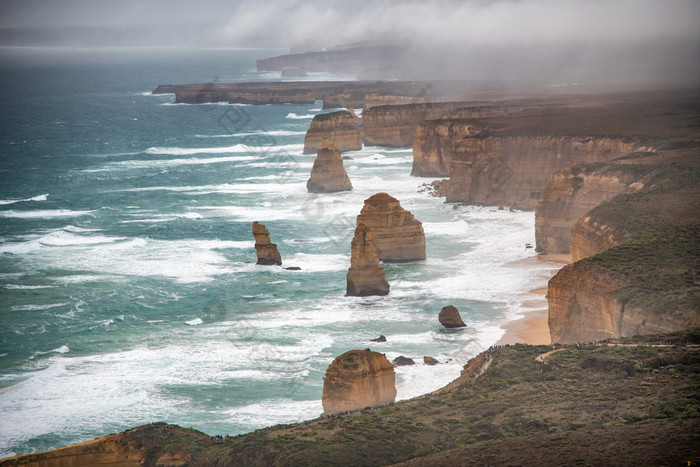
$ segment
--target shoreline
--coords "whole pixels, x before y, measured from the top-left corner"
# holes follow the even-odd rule
[[[500,327],[506,331],[495,345],[509,345],[520,343],[535,345],[548,345],[552,344],[548,323],[547,284],[532,284],[527,290],[523,290],[518,293],[520,300],[517,310],[520,317],[514,320],[504,323]],[[512,264],[516,267],[528,267],[534,262],[538,263],[542,262],[551,263],[552,267],[552,276],[567,264],[571,264],[571,256],[567,254],[544,254],[518,261]]]

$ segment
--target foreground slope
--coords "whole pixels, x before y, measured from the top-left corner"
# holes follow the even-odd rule
[[[541,359],[535,358],[550,351],[551,347],[520,345],[502,347],[480,355],[467,365],[462,376],[446,390],[417,399],[296,424],[276,426],[233,438],[214,438],[195,431],[164,424],[148,425],[92,442],[108,442],[113,452],[128,453],[129,458],[112,458],[112,462],[126,461],[124,465],[389,465],[404,462],[408,465],[568,465],[683,465],[700,462],[700,398],[700,328],[664,336],[645,336],[630,345],[563,347]],[[0,461],[0,465],[87,465],[82,459],[95,460],[95,453],[81,459],[78,446]],[[486,368],[482,376],[473,378]]]

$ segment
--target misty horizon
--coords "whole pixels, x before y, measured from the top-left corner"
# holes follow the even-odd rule
[[[310,1],[257,3],[210,0],[193,6],[189,2],[157,0],[145,3],[132,0],[115,4],[109,2],[77,0],[23,2],[13,0],[4,4],[0,21],[0,44],[6,46],[135,47],[163,47],[280,48],[295,52],[318,51],[349,43],[372,41],[401,45],[401,51],[382,58],[383,72],[361,70],[356,74],[389,79],[453,79],[529,83],[588,83],[600,85],[699,85],[700,79],[700,3],[686,0],[662,2],[647,0],[582,1],[578,0],[511,0],[437,1],[428,3],[387,1],[379,2],[360,1],[355,3]]]

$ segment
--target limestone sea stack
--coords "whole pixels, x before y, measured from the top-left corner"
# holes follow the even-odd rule
[[[257,255],[257,264],[262,265],[281,265],[282,263],[281,257],[277,249],[276,244],[270,242],[270,234],[265,226],[256,221],[252,225],[252,230],[255,240],[255,247]]]
[[[324,137],[328,138],[339,151],[343,152],[351,150],[358,150],[362,148],[362,137],[359,128],[359,118],[354,114],[354,110],[350,109],[316,115],[311,122],[305,137],[303,154],[310,154],[321,148]]]
[[[465,327],[466,325],[463,321],[459,312],[457,308],[452,305],[447,306],[442,308],[439,314],[439,320],[442,325],[448,328],[452,328]]]
[[[364,224],[371,229],[378,257],[382,262],[408,262],[426,259],[426,245],[425,236],[422,224],[408,211],[401,207],[399,201],[386,193],[378,193],[365,200],[364,206],[357,218],[357,225]]]
[[[322,402],[325,415],[377,405],[394,402],[396,395],[394,368],[385,355],[367,350],[351,350],[336,358],[327,369],[324,379]]]
[[[340,152],[336,149],[328,138],[323,137],[322,144],[318,152],[312,168],[309,180],[307,182],[307,190],[311,193],[328,193],[352,190],[352,185],[343,165],[343,160]]]
[[[354,237],[351,243],[351,264],[347,276],[347,296],[356,296],[387,295],[389,292],[389,284],[387,280],[383,269],[379,264],[379,259],[376,252],[374,240],[369,228],[365,224],[361,224],[356,228]]]

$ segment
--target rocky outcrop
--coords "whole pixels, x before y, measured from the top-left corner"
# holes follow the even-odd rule
[[[521,209],[533,209],[551,174],[573,165],[611,160],[632,152],[636,145],[619,138],[607,138],[532,136],[490,136],[488,130],[473,136],[467,136],[458,141],[453,141],[447,197],[447,202],[460,202],[470,204],[503,205]]]
[[[396,397],[395,374],[393,366],[383,354],[367,350],[351,350],[336,358],[327,369],[324,379],[322,402],[325,414],[331,414],[394,402]]]
[[[542,193],[535,209],[535,226],[536,248],[539,253],[568,254],[570,250],[572,228],[585,214],[598,205],[620,194],[635,192],[642,188],[645,174],[652,171],[655,167],[624,164],[596,164],[587,166],[578,166],[562,170],[552,175]],[[604,249],[610,248],[611,244]]]
[[[146,465],[169,466],[174,467],[190,465],[192,456],[186,447],[188,443],[198,442],[204,439],[209,440],[208,436],[191,428],[186,429],[173,425],[155,423],[134,428],[121,433],[110,435],[85,442],[49,451],[2,459],[0,464],[7,466],[59,467],[72,466],[80,467],[107,466],[139,467]]]
[[[378,258],[384,262],[406,262],[426,259],[426,247],[425,236],[422,224],[408,211],[401,207],[399,201],[386,193],[378,193],[365,200],[363,208],[357,218],[357,225],[363,224],[371,228]]]
[[[392,361],[393,365],[397,367],[402,366],[408,366],[415,365],[415,361],[412,359],[404,356],[400,356],[398,357],[397,357]]]
[[[479,134],[484,127],[473,120],[456,120],[446,119],[439,121],[439,125],[431,121],[418,124],[415,133],[415,138],[413,142],[413,165],[411,175],[416,176],[446,176],[450,174],[450,167],[452,159],[453,145],[465,137]]]
[[[354,296],[387,295],[389,292],[389,284],[384,273],[384,269],[380,266],[372,234],[369,228],[363,224],[359,224],[356,229],[354,237],[351,244],[351,265],[347,274],[347,295]]]
[[[317,152],[322,146],[324,138],[327,138],[339,152],[358,150],[362,148],[362,138],[359,129],[359,119],[351,109],[347,111],[339,111],[321,114],[316,115],[311,122],[309,129],[306,134],[304,144],[304,153],[307,154]]]
[[[269,232],[265,226],[256,221],[252,225],[252,230],[255,240],[255,247],[257,255],[257,264],[262,265],[282,265],[281,257],[277,249],[276,244],[270,242],[270,236]]]
[[[307,190],[311,193],[327,193],[351,190],[352,185],[343,165],[343,160],[341,154],[326,137],[324,137],[311,171],[310,177],[307,183]]]
[[[447,328],[454,328],[465,327],[466,325],[463,321],[459,312],[457,308],[452,305],[447,306],[442,308],[439,314],[438,318],[440,323]]]
[[[437,365],[440,363],[438,360],[433,357],[428,356],[424,356],[423,359],[424,364],[432,366]]]
[[[688,157],[683,165],[674,164],[657,168],[645,178],[644,187],[632,194],[622,194],[596,207],[575,224],[571,237],[571,252],[575,263],[564,268],[550,280],[548,288],[549,326],[553,342],[569,343],[624,336],[669,332],[700,325],[700,286],[697,280],[697,272],[700,268],[700,216],[697,207],[700,203],[700,165],[693,164],[693,157]]]

